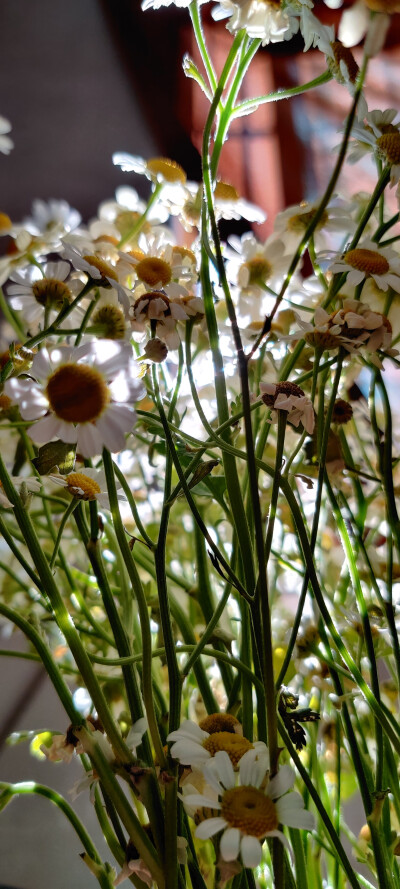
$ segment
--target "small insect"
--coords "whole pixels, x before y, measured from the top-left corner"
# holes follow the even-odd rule
[[[306,744],[307,736],[301,723],[313,723],[320,719],[319,713],[308,708],[296,709],[300,697],[285,687],[282,687],[279,698],[278,709],[290,738],[298,751],[302,750]]]

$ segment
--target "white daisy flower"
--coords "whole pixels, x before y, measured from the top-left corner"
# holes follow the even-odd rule
[[[212,12],[213,19],[218,20],[228,17],[227,29],[234,34],[244,29],[250,38],[262,40],[262,45],[288,40],[299,31],[299,21],[290,5],[284,9],[282,5],[268,0],[221,0]]]
[[[143,292],[137,299],[131,310],[131,326],[133,331],[144,332],[149,323],[155,325],[157,337],[166,342],[169,349],[177,349],[180,344],[180,338],[175,325],[179,321],[187,321],[189,316],[184,304],[180,299],[170,299],[163,290]]]
[[[91,501],[96,500],[103,509],[110,510],[110,506],[105,474],[104,470],[89,467],[85,467],[79,470],[66,474],[68,475],[51,474],[47,477],[57,485],[66,488],[72,497],[86,501]],[[122,489],[118,488],[116,493],[119,501],[126,502],[126,497]]]
[[[277,411],[283,410],[288,412],[288,421],[296,427],[301,423],[307,432],[312,435],[315,423],[315,413],[313,405],[310,399],[298,385],[289,381],[283,381],[278,383],[260,383],[260,391],[263,401],[273,412],[273,420],[277,420]]]
[[[240,723],[232,724],[230,714],[216,714],[213,719],[214,724],[210,723],[211,732],[203,729],[191,720],[184,720],[179,729],[169,734],[167,738],[167,742],[173,742],[170,751],[171,756],[183,764],[196,769],[200,768],[219,751],[225,751],[236,768],[242,756],[249,750],[255,750],[257,757],[264,757],[265,770],[269,767],[268,750],[263,742],[251,742],[242,736]],[[220,716],[219,720],[215,720],[215,716]],[[238,725],[240,729],[240,734],[237,730]],[[207,724],[207,718],[203,723]],[[226,724],[226,729],[222,728]]]
[[[10,122],[2,116],[0,116],[0,151],[4,154],[8,155],[13,148],[14,144],[11,138],[7,135],[12,129]]]
[[[130,403],[140,397],[142,389],[141,384],[133,378],[131,370],[132,350],[128,344],[107,340],[77,347],[57,346],[50,351],[44,348],[34,356],[29,378],[15,377],[5,381],[5,393],[19,406],[23,419],[33,421],[28,434],[37,445],[56,439],[77,444],[78,451],[85,457],[92,457],[101,453],[103,446],[114,452],[122,450],[125,444],[125,437],[132,429],[135,419],[135,411]]]
[[[346,252],[329,267],[332,274],[347,273],[347,283],[355,287],[367,278],[372,278],[381,290],[387,291],[389,287],[393,288],[396,292],[400,293],[400,256],[390,247],[379,247],[373,240],[365,239],[357,247]]]
[[[285,250],[285,244],[278,238],[269,238],[264,242],[258,241],[252,233],[247,233],[240,238],[234,236],[228,237],[228,244],[233,250],[226,249],[227,260],[227,278],[232,284],[236,285],[249,296],[254,296],[261,298],[265,292],[266,284],[274,290],[281,283],[287,271],[290,260]]]
[[[239,783],[227,752],[221,751],[203,767],[204,777],[216,795],[188,794],[183,797],[184,805],[192,808],[212,810],[219,813],[201,821],[195,831],[197,838],[206,839],[222,833],[219,847],[221,859],[232,862],[240,857],[243,867],[255,868],[260,864],[262,853],[262,843],[266,837],[277,837],[287,845],[285,836],[278,828],[279,824],[310,831],[314,826],[314,816],[304,809],[302,797],[296,792],[291,791],[295,780],[295,774],[289,766],[283,766],[269,782],[264,760],[257,760],[256,750],[250,750],[241,758],[239,768]]]
[[[351,7],[343,12],[339,27],[339,38],[346,47],[356,46],[366,35],[365,51],[372,57],[379,53],[383,47],[390,22],[390,12],[395,12],[399,4],[395,1],[382,0],[381,4],[378,0],[373,0],[367,4],[362,0],[358,0]],[[378,15],[371,15],[371,10],[378,11]]]
[[[47,202],[39,199],[35,199],[32,204],[31,215],[23,221],[24,227],[30,232],[35,235],[41,235],[50,240],[58,240],[65,234],[77,229],[81,222],[81,217],[78,211],[70,206],[67,202],[63,200],[51,199]]]
[[[312,221],[318,208],[318,203],[312,204],[304,201],[299,204],[290,206],[283,211],[277,214],[274,225],[274,233],[284,244],[287,253],[293,253],[297,248],[308,226]],[[326,233],[338,232],[343,236],[352,232],[355,228],[354,220],[349,217],[347,206],[343,206],[339,203],[330,203],[324,210],[313,234],[314,241],[317,249],[323,249],[327,244]]]
[[[120,166],[124,172],[134,172],[140,175],[145,175],[148,179],[154,183],[160,182],[172,184],[179,183],[181,184],[186,182],[186,174],[182,167],[175,161],[171,159],[162,157],[157,157],[146,160],[139,156],[135,156],[125,152],[118,152],[113,154],[112,160],[115,165]]]
[[[390,183],[392,187],[400,180],[400,122],[395,120],[397,113],[393,108],[382,112],[375,110],[364,115],[365,123],[353,126],[351,134],[352,138],[348,155],[349,162],[354,163],[369,153],[373,153],[378,160],[390,167]]]
[[[168,7],[174,5],[179,8],[186,8],[190,6],[192,0],[142,0],[142,10],[153,9],[159,9],[163,7]],[[197,0],[201,4],[209,1],[207,0]]]
[[[112,288],[117,291],[119,299],[127,313],[130,305],[129,298],[129,293],[120,282],[118,272],[115,266],[106,261],[100,256],[95,253],[88,253],[81,249],[64,240],[63,243],[63,254],[68,261],[73,265],[76,270],[85,272],[89,277],[98,282],[98,286],[108,288]]]
[[[69,262],[63,260],[56,262],[49,262],[44,265],[42,275],[37,266],[30,266],[26,269],[12,272],[10,279],[12,283],[8,285],[7,290],[9,301],[13,309],[24,312],[24,319],[30,324],[35,324],[42,320],[45,310],[47,310],[49,324],[53,321],[64,305],[72,302],[77,293],[77,281],[69,281],[71,269]],[[83,307],[77,306],[65,319],[64,326],[73,327],[79,326],[83,316]]]
[[[136,251],[131,254],[123,254],[124,260],[129,264],[135,275],[138,285],[133,292],[133,296],[136,300],[143,292],[163,290],[169,298],[173,299],[188,295],[197,282],[198,276],[196,265],[196,257],[192,252],[182,247],[177,247],[166,241],[164,236],[154,239],[146,239],[142,237],[139,242],[139,246],[143,249],[143,254],[135,255]]]
[[[15,487],[16,487],[24,501],[26,503],[30,493],[36,493],[40,491],[42,486],[39,478],[29,478],[10,476],[11,481]],[[8,499],[4,492],[2,484],[0,482],[0,507],[5,508],[13,508],[14,504]]]

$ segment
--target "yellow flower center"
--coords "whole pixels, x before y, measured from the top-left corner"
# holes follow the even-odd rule
[[[70,363],[66,363],[60,367],[49,377],[46,390],[47,397],[51,408],[60,419],[76,424],[96,421],[100,416],[108,404],[110,396],[109,390],[103,377],[99,371],[87,366]]]
[[[304,338],[307,344],[316,349],[321,349],[329,351],[339,347],[338,337],[326,331],[320,331],[316,330],[314,331],[305,332]],[[299,334],[299,339],[301,338],[301,334]]]
[[[159,177],[170,183],[175,183],[177,182],[186,183],[186,174],[182,167],[176,162],[170,159],[161,157],[151,158],[147,163],[147,168],[149,172],[157,178]]]
[[[313,207],[309,210],[296,214],[289,218],[287,225],[287,229],[296,233],[302,233],[314,219],[316,212],[316,208]],[[318,223],[317,228],[321,228],[329,219],[327,211],[324,211]]]
[[[243,267],[247,269],[249,274],[249,285],[255,284],[259,282],[264,283],[267,281],[271,274],[272,270],[271,264],[263,257],[254,257],[254,258],[244,263]]]
[[[33,294],[37,302],[41,305],[58,310],[62,308],[64,302],[70,303],[72,299],[72,294],[68,286],[63,282],[53,278],[44,278],[35,282],[32,286]]]
[[[107,338],[116,340],[124,338],[126,328],[124,312],[118,306],[110,305],[105,305],[98,310],[93,316],[93,325],[100,325],[102,329],[102,335]]]
[[[83,259],[91,265],[95,267],[101,274],[103,278],[111,278],[117,281],[118,279],[117,274],[114,268],[108,263],[95,255],[84,255]]]
[[[387,133],[380,136],[377,140],[378,151],[383,160],[390,165],[395,165],[400,163],[400,133],[397,132],[393,133]]]
[[[210,734],[218,732],[239,733],[241,730],[241,725],[237,718],[228,713],[219,713],[210,714],[199,723],[199,727]]]
[[[236,766],[241,758],[248,750],[253,749],[252,743],[245,738],[237,734],[234,734],[230,731],[217,731],[204,740],[203,746],[213,757],[219,751],[223,751],[227,752],[234,767]]]
[[[10,217],[6,214],[2,212],[0,212],[0,231],[7,231],[11,228],[12,224]]]
[[[73,496],[86,501],[95,499],[97,494],[101,492],[101,489],[97,482],[83,473],[79,472],[72,472],[66,478],[68,490],[71,494]]]
[[[184,246],[177,245],[172,247],[172,255],[182,259],[189,258],[192,264],[196,264],[196,257],[194,253],[191,249]]]
[[[376,251],[365,248],[355,248],[355,249],[348,251],[344,254],[344,261],[357,270],[362,271],[369,275],[371,274],[382,275],[386,274],[389,270],[389,264],[386,258],[378,252]]]
[[[259,789],[249,786],[231,788],[225,792],[222,798],[221,815],[231,827],[237,828],[244,834],[261,839],[268,833],[277,829],[279,824],[275,806],[272,800]]]
[[[217,181],[214,192],[214,196],[216,200],[234,201],[238,201],[240,196],[235,187],[230,184],[223,181]]]
[[[333,72],[338,78],[344,80],[340,68],[340,63],[342,60],[345,64],[347,69],[350,82],[355,83],[359,70],[358,66],[350,49],[346,47],[337,39],[330,44],[334,54],[334,62],[331,67],[336,68]],[[328,59],[328,64],[333,61],[332,59]]]
[[[157,257],[150,257],[143,258],[136,266],[137,277],[150,287],[155,287],[158,283],[164,286],[170,282],[171,278],[171,266],[165,261]]]

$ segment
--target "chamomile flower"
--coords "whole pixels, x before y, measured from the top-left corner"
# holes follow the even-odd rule
[[[134,172],[140,175],[144,175],[154,184],[158,183],[181,184],[186,182],[186,174],[182,167],[175,161],[171,159],[162,157],[157,157],[146,160],[139,156],[135,156],[125,152],[118,152],[113,155],[113,163],[118,166],[125,172]]]
[[[66,475],[52,474],[48,476],[53,483],[66,489],[71,496],[79,500],[90,501],[96,500],[103,509],[110,509],[109,499],[105,474],[104,470],[89,467],[85,467],[79,470],[71,472]],[[122,489],[117,489],[117,499],[126,503],[126,497]]]
[[[258,756],[268,757],[268,750],[263,742],[251,742],[243,737],[240,724],[236,721],[232,721],[232,717],[228,714],[215,714],[213,723],[210,723],[211,733],[190,720],[185,720],[178,729],[168,735],[167,740],[173,743],[170,751],[171,756],[183,764],[198,769],[219,751],[224,750],[236,768],[242,756],[249,750],[255,750]],[[220,716],[217,722],[216,716]]]
[[[212,16],[217,20],[229,17],[227,28],[233,35],[244,28],[250,38],[262,40],[262,45],[289,40],[299,29],[299,20],[293,13],[292,7],[288,5],[284,8],[282,3],[272,0],[220,0],[219,4],[213,9]]]
[[[281,240],[276,238],[269,238],[264,242],[260,242],[250,232],[241,237],[231,236],[228,240],[229,246],[226,251],[227,259],[227,277],[232,284],[237,285],[242,293],[250,297],[256,297],[260,299],[265,293],[267,286],[274,290],[282,281],[287,271],[290,261],[285,250],[285,246]],[[261,306],[257,306],[258,313]]]
[[[158,9],[164,7],[168,7],[174,5],[179,8],[186,8],[190,6],[192,0],[142,0],[142,10],[153,9]],[[199,4],[203,3],[208,2],[208,0],[198,0]]]
[[[43,268],[43,275],[36,266],[29,266],[28,268],[14,271],[10,277],[11,284],[7,288],[7,292],[11,306],[17,311],[22,311],[28,324],[34,324],[40,321],[47,309],[48,320],[50,324],[65,305],[71,303],[76,295],[76,282],[69,281],[71,269],[69,262],[62,260],[57,262],[47,262]],[[75,327],[80,324],[83,316],[83,309],[79,305],[65,318],[65,326]]]
[[[260,383],[260,390],[263,402],[273,411],[273,420],[277,420],[277,412],[280,410],[287,411],[288,421],[296,427],[301,423],[307,432],[312,435],[315,423],[315,414],[313,405],[310,399],[298,385],[289,381],[283,381],[275,384],[271,383]]]
[[[12,128],[10,123],[7,119],[0,115],[0,152],[4,154],[8,155],[13,148],[14,144],[12,140],[8,134]]]
[[[319,204],[311,204],[304,201],[299,204],[290,206],[283,211],[277,214],[274,225],[274,234],[283,241],[287,253],[292,253],[297,248],[309,225],[314,220]],[[354,221],[349,217],[348,208],[338,203],[331,203],[324,210],[314,230],[313,236],[315,244],[318,249],[324,248],[327,243],[326,233],[339,232],[342,236],[351,233],[355,227]]]
[[[137,298],[131,310],[131,326],[133,331],[145,332],[147,326],[153,324],[156,329],[157,336],[166,343],[169,349],[179,348],[180,338],[176,328],[177,321],[188,321],[189,314],[180,298],[174,300],[169,298],[164,291],[159,291],[146,291]]]
[[[211,809],[213,814],[200,822],[195,832],[198,839],[206,839],[222,834],[219,843],[220,856],[225,861],[234,861],[240,858],[244,867],[258,867],[262,856],[262,844],[266,837],[277,837],[286,845],[286,838],[278,828],[280,824],[309,831],[314,825],[313,815],[304,809],[303,797],[291,790],[294,784],[295,774],[289,766],[283,766],[272,779],[268,781],[268,772],[263,759],[258,760],[256,750],[249,750],[239,761],[239,782],[231,761],[226,751],[219,751],[203,768],[204,776],[213,792],[206,796],[202,794],[188,794],[183,797],[184,805],[192,809]]]
[[[390,247],[380,247],[373,241],[366,239],[356,247],[347,251],[329,267],[332,274],[347,273],[347,285],[356,286],[368,278],[372,278],[381,290],[387,291],[389,287],[393,288],[396,292],[400,292],[400,256]]]
[[[47,202],[39,199],[35,199],[32,204],[31,215],[25,219],[23,223],[26,229],[35,235],[44,235],[49,238],[58,240],[68,233],[78,228],[81,222],[81,217],[78,211],[70,206],[67,202],[63,200],[51,199]]]
[[[103,446],[114,452],[122,450],[125,444],[125,437],[132,429],[135,419],[135,413],[131,402],[140,397],[142,388],[140,383],[133,378],[131,370],[132,350],[128,344],[107,340],[77,347],[57,346],[50,350],[44,348],[34,356],[29,378],[15,377],[5,381],[5,392],[19,407],[23,419],[33,421],[28,434],[37,445],[56,439],[77,444],[78,451],[85,457],[92,457],[102,452]]]

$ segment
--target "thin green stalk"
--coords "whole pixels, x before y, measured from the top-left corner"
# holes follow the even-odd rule
[[[264,104],[277,101],[295,96],[322,85],[332,79],[332,74],[328,71],[325,72],[307,83],[285,89],[283,88],[273,92],[249,99],[244,100],[236,105],[232,113],[233,118],[241,116],[245,113],[249,113]]]
[[[55,563],[65,527],[71,515],[77,506],[79,501],[75,498],[70,501],[62,517],[59,527],[52,555],[49,564],[51,571],[54,567]]]
[[[152,643],[148,607],[142,584],[129,545],[120,514],[114,474],[114,464],[108,449],[103,449],[103,460],[112,517],[118,543],[130,580],[139,609],[142,645],[142,692],[150,733],[158,762],[163,767],[167,766],[159,731],[154,706],[152,687],[152,659],[151,655]]]
[[[59,808],[66,817],[75,831],[87,854],[89,861],[87,861],[85,855],[81,855],[84,861],[97,879],[102,889],[112,889],[113,885],[113,876],[111,867],[103,864],[95,846],[85,828],[73,809],[62,796],[52,789],[43,785],[33,782],[23,782],[15,784],[8,784],[4,782],[0,782],[0,795],[5,792],[11,796],[26,795],[31,795],[35,794],[44,797]]]

